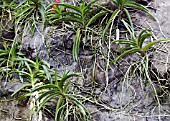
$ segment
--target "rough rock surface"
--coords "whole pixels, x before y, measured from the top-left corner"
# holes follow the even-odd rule
[[[87,102],[86,106],[92,115],[92,121],[156,121],[160,118],[161,121],[170,121],[170,115],[168,111],[170,111],[169,102],[166,106],[162,105],[160,109],[154,104],[155,100],[151,94],[152,90],[149,85],[143,89],[139,80],[134,80],[131,82],[122,79],[126,72],[130,64],[129,61],[129,57],[120,60],[119,64],[112,66],[107,67],[107,62],[103,54],[107,54],[108,50],[102,47],[96,48],[99,54],[95,54],[94,47],[100,46],[100,42],[93,45],[94,48],[90,48],[88,44],[85,45],[85,41],[81,43],[81,49],[78,62],[73,61],[72,56],[72,48],[75,35],[75,32],[70,30],[64,30],[60,27],[48,27],[43,34],[36,32],[34,37],[31,40],[28,35],[23,42],[23,50],[29,50],[26,55],[30,58],[35,58],[36,53],[39,52],[39,58],[47,61],[51,64],[51,68],[58,68],[59,73],[64,70],[68,70],[72,72],[81,72],[84,74],[83,79],[76,79],[76,84],[86,91],[91,93],[95,95],[94,104],[88,103]],[[156,22],[145,14],[139,12],[135,13],[135,19],[134,21],[137,25],[145,27],[150,27],[153,31],[155,35],[155,39],[159,39],[165,36],[170,38],[170,17],[169,13],[170,7],[170,0],[156,0],[152,2],[148,1],[152,4],[150,5],[155,9],[151,9],[152,14],[158,18],[158,22]],[[160,48],[156,51],[156,53],[153,58],[153,63],[159,72],[163,75],[168,72],[168,69],[170,69],[170,55],[170,44],[169,43],[165,44],[159,44],[154,47]],[[5,116],[6,112],[11,111],[8,109],[12,109],[13,119],[14,121],[21,117],[24,121],[26,115],[25,110],[28,107],[25,107],[23,112],[23,107],[16,107],[16,104],[9,102],[4,102],[1,100],[0,114],[4,119],[1,121],[7,121],[12,118],[9,115]],[[93,83],[97,84],[94,89],[88,88],[89,87],[94,86]],[[100,39],[101,38],[93,38],[93,41]],[[159,49],[163,49],[166,52],[162,52]],[[116,48],[112,45],[111,50]],[[106,90],[105,91],[105,86],[108,86]],[[161,114],[161,117],[157,116]],[[156,12],[153,10],[156,9]],[[88,40],[91,46],[90,41]],[[107,45],[104,46],[107,48]],[[131,83],[132,85],[128,84]],[[143,0],[145,2],[147,1]]]
[[[136,20],[135,20],[137,25],[140,26],[147,28],[149,28],[153,31],[155,36],[154,36],[153,40],[168,38],[170,38],[170,1],[168,0],[153,0],[155,1],[151,2],[150,7],[151,7],[150,11],[157,19],[157,21],[156,21],[152,19],[148,16],[144,15],[141,16],[141,13],[139,13],[135,14],[136,18]],[[153,64],[158,71],[162,76],[166,75],[170,70],[170,42],[165,42],[167,43],[162,43],[155,45],[156,50],[157,48],[156,53],[154,50]]]

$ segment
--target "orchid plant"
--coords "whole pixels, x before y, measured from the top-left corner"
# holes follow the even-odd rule
[[[106,32],[110,26],[113,21],[114,21],[116,17],[118,18],[117,23],[118,26],[118,23],[120,23],[122,18],[122,14],[126,13],[124,14],[126,15],[129,22],[132,28],[133,26],[130,14],[128,10],[129,10],[129,8],[131,9],[143,11],[144,12],[150,16],[155,20],[157,19],[149,12],[149,11],[146,7],[136,2],[134,1],[136,0],[112,0],[112,1],[117,7],[117,8],[112,14],[103,32],[103,39],[104,39]],[[116,29],[117,27],[117,32],[119,36],[119,27],[117,26]]]
[[[46,17],[45,16],[45,11],[46,9],[43,1],[39,0],[24,0],[17,5],[15,11],[14,10],[15,18],[15,22],[16,34],[19,30],[19,27],[23,27],[23,31],[27,32],[31,32],[32,37],[33,36],[36,29],[38,29],[37,26],[37,25],[41,23],[42,25],[42,30],[44,30],[45,26]]]
[[[136,34],[134,30],[126,21],[122,20],[123,23],[126,28],[130,34],[131,36],[131,38],[126,40],[127,39],[123,40],[113,40],[113,42],[117,42],[116,43],[128,45],[127,47],[123,48],[121,48],[122,54],[115,58],[112,62],[113,63],[117,62],[120,59],[125,56],[132,54],[137,53],[142,57],[146,57],[147,55],[147,51],[156,44],[161,42],[165,42],[170,41],[170,38],[169,38],[158,40],[153,41],[146,44],[145,41],[151,37],[152,37],[153,33],[151,32],[147,29],[143,29],[138,36]]]

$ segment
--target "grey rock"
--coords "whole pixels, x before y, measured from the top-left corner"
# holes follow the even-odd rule
[[[110,97],[109,96],[104,94],[104,95],[101,96],[101,100],[105,103],[109,103],[110,101]]]
[[[95,95],[100,95],[102,91],[101,92],[101,88],[96,88],[94,92]]]

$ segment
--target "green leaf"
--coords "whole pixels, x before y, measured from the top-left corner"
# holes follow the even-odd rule
[[[33,2],[37,4],[39,0],[30,0]]]
[[[21,61],[25,61],[28,62],[34,66],[37,64],[33,61],[29,59],[25,58],[19,58],[17,60]]]
[[[42,23],[42,30],[44,30],[45,26],[45,20],[46,22],[45,17],[45,10],[44,6],[40,5],[38,8],[39,11],[41,15]]]
[[[87,4],[87,7],[86,5],[84,11],[87,12],[87,10],[91,9],[89,7],[93,5],[94,3],[98,1],[99,0],[94,0],[90,2]]]
[[[115,63],[120,59],[125,56],[138,52],[142,51],[138,48],[133,48],[124,52],[119,56],[117,57],[112,61],[111,62],[111,63]]]
[[[57,89],[58,88],[57,85],[53,84],[45,84],[47,85],[43,85],[35,88],[30,92],[40,91],[38,90],[47,89],[53,88]]]
[[[134,41],[128,40],[114,40],[111,42],[116,43],[123,44],[127,44],[131,45],[136,46],[136,43]]]
[[[26,15],[26,12],[34,8],[34,6],[28,6],[22,10],[19,10],[18,13],[17,12],[15,16],[18,17],[25,15]]]
[[[33,94],[29,93],[26,93],[22,95],[17,98],[18,101],[20,101],[26,98],[31,96]]]
[[[0,57],[1,56],[9,55],[9,52],[5,53],[0,53]]]
[[[44,65],[42,65],[43,68],[45,72],[47,78],[50,82],[51,85],[52,83],[52,81],[50,72],[49,72],[47,67]]]
[[[56,98],[56,97],[55,93],[54,95],[49,95],[45,96],[42,102],[38,108],[37,111],[37,114],[45,104],[52,99]]]
[[[80,18],[78,18],[74,16],[65,16],[67,17],[63,17],[52,21],[51,23],[55,23],[64,21],[67,22],[76,22],[80,24],[83,24]]]
[[[123,52],[131,49],[135,47],[132,46],[128,46],[130,47],[120,48],[120,51]]]
[[[26,87],[31,87],[31,84],[24,84],[24,85],[14,92],[11,96],[13,96],[20,91]]]
[[[57,95],[61,95],[60,91],[56,89],[51,89],[53,90],[49,90],[40,95],[40,96],[36,99],[40,101],[44,98],[48,96],[53,96],[54,99],[55,97],[56,99]],[[43,88],[42,90],[44,90]],[[40,89],[39,91],[41,91]]]
[[[119,5],[118,1],[120,0],[112,0],[113,3],[116,4],[117,8]]]
[[[17,5],[15,9],[17,10],[19,7],[23,6],[23,4],[26,4],[28,0],[23,0],[19,3],[18,7]]]
[[[90,26],[90,25],[96,21],[96,20],[102,16],[106,15],[108,12],[104,12],[106,11],[98,13],[90,19],[86,25],[86,27]]]
[[[104,30],[103,31],[102,39],[103,38],[102,40],[104,41],[105,34],[108,29],[110,25],[114,20],[120,11],[121,10],[116,9],[118,10],[115,10],[107,23],[107,24]]]
[[[15,53],[20,56],[24,56],[25,54],[23,52],[19,51],[20,52]]]
[[[126,28],[132,37],[134,41],[135,40],[136,40],[134,33],[133,27],[132,29],[130,25],[129,27],[129,24],[123,20],[122,21],[123,23]]]
[[[57,103],[55,117],[55,121],[60,121],[60,119],[61,111],[63,107],[62,106],[64,103],[65,102],[63,96],[60,96]]]
[[[29,74],[31,77],[32,73],[33,73],[31,68],[29,64],[25,61],[26,62],[24,62],[29,71]],[[20,73],[21,73],[21,72],[20,71]]]
[[[142,35],[140,40],[138,40],[139,42],[139,47],[142,48],[143,43],[145,40],[147,38],[152,36],[152,32],[150,32]]]
[[[73,10],[79,12],[77,13],[81,13],[81,11],[79,7],[69,4],[64,3],[60,3],[60,5],[65,7],[68,8],[72,9]]]
[[[156,44],[161,42],[165,42],[170,41],[170,38],[166,38],[168,39],[158,40],[151,42],[142,48],[143,52],[145,52],[151,47]]]
[[[135,33],[134,31],[134,28],[132,20],[128,11],[125,7],[124,10],[128,18],[130,25],[132,29],[133,37]]]
[[[20,74],[25,75],[30,78],[30,73],[25,72],[27,71],[21,71],[15,70],[12,72],[16,72]]]
[[[73,57],[73,59],[77,61],[78,59],[79,50],[80,44],[81,41],[79,40],[81,39],[80,28],[78,28],[76,34],[74,41],[72,53]]]
[[[58,86],[62,89],[64,82],[68,79],[75,76],[80,76],[80,74],[67,74],[70,72],[66,72],[61,79],[62,80],[59,80]]]
[[[146,7],[133,1],[127,1],[129,2],[125,2],[124,6],[129,7],[135,8],[145,12],[146,13],[155,20],[157,19],[149,12],[149,11]]]
[[[139,35],[138,38],[138,43],[141,39],[142,35],[146,32],[147,32],[148,29],[142,29],[142,30]],[[139,43],[138,44],[139,46]]]
[[[87,109],[86,108],[81,102],[71,95],[66,95],[72,100],[73,100],[76,105],[80,110],[80,111],[85,117],[86,113],[86,111],[88,115],[90,115]]]
[[[72,16],[78,18],[82,19],[81,18],[81,13],[79,13],[71,11],[66,11],[68,12],[64,12],[60,13],[60,16],[70,16],[71,17]]]
[[[81,15],[84,15],[85,11],[84,12],[85,8],[85,1],[81,1],[83,2],[81,3],[79,8],[80,8],[81,11]]]
[[[46,61],[43,60],[39,61],[40,66],[41,65],[44,65],[48,67],[49,68],[50,68],[50,64]]]
[[[71,83],[71,81],[67,81],[64,86],[63,91],[65,94],[66,94],[70,87]]]

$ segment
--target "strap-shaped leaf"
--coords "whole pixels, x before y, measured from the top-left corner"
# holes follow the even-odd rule
[[[94,0],[90,2],[87,4],[87,7],[86,5],[84,10],[86,13],[88,9],[91,9],[89,7],[93,5],[94,3],[98,1],[99,0]]]
[[[71,95],[67,95],[69,99],[70,98],[73,102],[74,100],[74,102],[79,109],[80,109],[80,111],[84,116],[89,115],[90,115],[90,114],[88,110],[86,108],[81,102]]]
[[[147,32],[148,29],[142,29],[142,30],[139,35],[138,38],[138,43],[140,41],[143,34]],[[139,46],[139,43],[138,44]]]
[[[41,15],[42,23],[42,30],[44,30],[45,26],[45,20],[46,22],[45,13],[45,9],[43,5],[41,3],[38,8],[39,11]]]
[[[48,69],[50,69],[46,67],[48,66],[42,65],[43,69],[45,72],[46,76],[50,83],[51,84],[52,84],[52,80],[51,75]]]
[[[136,40],[136,36],[135,38],[133,27],[132,29],[131,27],[127,22],[122,19],[122,21],[124,25],[130,34],[133,40]]]
[[[24,10],[19,10],[18,13],[17,12],[15,16],[18,17],[19,17],[24,14],[24,16],[26,12],[30,10],[36,8],[33,6],[28,6],[23,9]]]
[[[72,77],[76,76],[80,76],[80,74],[76,74],[72,73],[74,74],[69,74],[69,72],[66,72],[66,74],[64,74],[62,78],[61,77],[61,81],[60,79],[58,84],[59,88],[61,88],[62,89],[64,84],[66,80]]]
[[[143,43],[145,40],[147,38],[152,36],[152,32],[150,32],[142,35],[140,40],[138,40],[139,44],[139,47],[142,48]]]
[[[57,102],[56,110],[55,117],[55,121],[60,121],[61,111],[62,113],[62,108],[64,108],[63,105],[65,101],[64,100],[63,96],[60,96]]]
[[[149,11],[146,7],[142,5],[137,3],[134,1],[127,0],[129,1],[125,2],[124,6],[129,7],[135,8],[145,12],[146,13],[155,20],[157,19],[149,12]]]
[[[74,17],[80,18],[81,16],[81,14],[76,12],[68,11],[66,12],[62,12],[61,11],[60,16],[64,16],[62,17],[67,16],[73,17],[76,16]]]
[[[161,42],[165,42],[170,41],[170,38],[165,38],[167,39],[159,40],[158,40],[151,42],[142,48],[143,52],[145,52],[151,47],[156,44]]]
[[[81,24],[83,24],[81,20],[80,19],[80,18],[73,16],[75,17],[71,16],[65,16],[67,17],[63,17],[52,21],[51,23],[55,23],[64,21],[67,22],[77,22]]]
[[[17,10],[21,5],[22,7],[24,3],[25,4],[27,1],[28,3],[28,0],[24,0],[20,2],[18,6],[17,5],[15,9]]]
[[[39,62],[40,66],[44,65],[45,66],[48,68],[50,68],[50,64],[46,61],[42,60],[40,61]]]
[[[113,3],[118,6],[119,5],[118,1],[120,0],[112,0]]]
[[[135,35],[133,23],[130,15],[127,9],[125,7],[124,10],[128,18],[128,20],[132,29],[133,37]]]
[[[61,95],[60,91],[56,89],[51,89],[53,90],[49,90],[40,95],[37,99],[39,101],[40,101],[44,98],[50,96],[52,96],[52,94],[54,99],[55,97],[56,99],[57,95]],[[43,89],[42,88],[42,90],[43,90]],[[41,91],[41,90],[40,89],[40,91]],[[55,96],[54,97],[54,95],[55,95]]]
[[[57,85],[53,84],[45,84],[47,85],[43,85],[35,88],[30,92],[40,91],[39,90],[45,89],[56,88],[54,89],[58,88]]]
[[[13,96],[20,91],[26,87],[31,87],[31,84],[24,84],[24,85],[14,92],[11,96]]]
[[[29,59],[25,58],[18,58],[17,60],[21,61],[25,61],[28,62],[34,66],[35,66],[35,62]]]
[[[39,113],[39,112],[44,105],[49,101],[52,99],[56,98],[58,96],[54,94],[55,95],[48,95],[45,97],[44,97],[43,101],[40,105],[37,110],[37,113]]]
[[[7,50],[6,52],[2,52],[2,54],[0,51],[0,56],[9,55],[9,52]]]
[[[90,19],[86,25],[87,28],[89,26],[93,23],[99,18],[107,14],[108,12],[105,11],[103,12],[98,13]]]
[[[69,4],[63,3],[58,4],[67,8],[69,8],[73,10],[79,12],[77,13],[81,13],[81,11],[79,7]]]
[[[133,48],[124,52],[119,56],[117,57],[112,61],[111,62],[111,63],[115,63],[120,59],[125,56],[138,52],[142,51],[138,48]]]
[[[24,93],[24,94],[19,96],[17,99],[19,101],[20,101],[26,98],[31,96],[33,94],[29,93]]]
[[[25,23],[25,27],[27,25],[27,23],[29,23],[29,21],[26,21],[26,20],[28,20],[28,19],[33,19],[28,17],[31,14],[32,15],[32,12],[34,11],[34,9],[31,10],[29,11],[27,11],[27,13],[24,14],[22,14],[20,16],[15,16],[16,17],[15,19],[17,20],[15,20],[15,26],[18,26],[21,21],[21,24],[20,25],[22,25],[22,23]],[[22,21],[23,19],[26,18],[26,20],[25,21]],[[27,17],[28,17],[28,18]]]
[[[71,81],[67,81],[64,86],[63,88],[63,92],[66,94],[69,89],[71,85]]]
[[[30,66],[32,66],[26,62],[26,61],[24,62],[26,66],[28,69],[30,77],[31,79],[31,77],[33,73],[33,72]]]
[[[81,1],[83,2],[81,3],[79,9],[80,7],[81,13],[83,16],[85,12],[85,10],[84,12],[85,8],[85,1]]]
[[[104,30],[103,31],[102,40],[104,41],[105,34],[109,27],[112,22],[113,22],[120,11],[120,9],[119,11],[118,9],[114,11],[109,20],[107,23],[107,24]]]
[[[123,52],[131,49],[135,47],[132,46],[128,46],[130,47],[120,48],[120,51]]]
[[[11,72],[16,72],[22,75],[24,75],[28,77],[28,78],[32,77],[30,75],[30,73],[28,73],[25,71],[24,71],[15,70]]]
[[[81,40],[79,39],[81,39],[80,28],[78,28],[76,32],[76,35],[74,41],[72,53],[73,57],[73,59],[77,61],[78,59],[79,49]]]
[[[131,45],[136,46],[136,43],[134,41],[128,40],[113,40],[112,42],[118,43],[121,44],[127,44]]]

